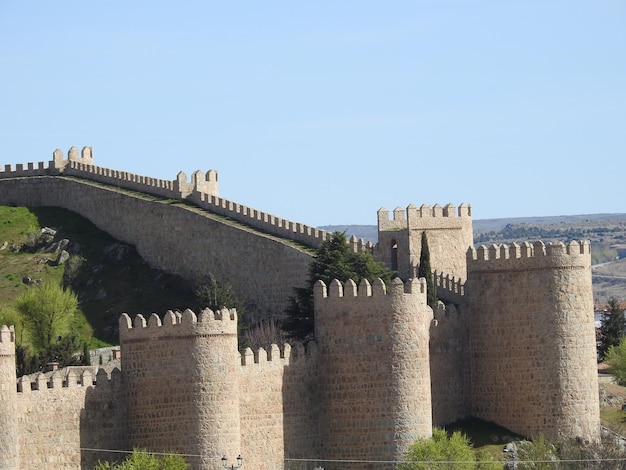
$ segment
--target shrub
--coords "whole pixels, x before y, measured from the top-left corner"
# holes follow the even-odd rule
[[[400,470],[417,470],[434,468],[441,469],[476,469],[476,462],[473,447],[468,437],[460,431],[454,431],[450,436],[443,428],[434,428],[432,438],[419,439],[413,444],[409,448],[405,456],[405,461],[399,467]],[[433,461],[437,463],[433,465]]]

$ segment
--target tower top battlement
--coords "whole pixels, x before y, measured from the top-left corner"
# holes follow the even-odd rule
[[[138,314],[133,321],[127,313],[122,314],[119,320],[120,339],[154,338],[176,335],[237,335],[237,314],[235,309],[222,309],[214,312],[209,308],[202,310],[198,316],[190,309],[180,312],[167,311],[162,320],[156,313],[152,313],[146,322],[144,315]]]

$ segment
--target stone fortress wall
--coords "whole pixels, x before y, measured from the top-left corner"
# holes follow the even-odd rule
[[[472,416],[488,419],[527,436],[542,433],[551,439],[578,438],[592,441],[600,436],[589,246],[587,242],[545,246],[541,243],[473,248],[471,241],[471,208],[438,205],[395,209],[393,221],[385,209],[379,211],[379,243],[375,248],[352,239],[352,249],[369,249],[403,275],[391,284],[318,283],[315,288],[315,341],[304,347],[273,346],[268,350],[237,352],[235,310],[173,313],[120,318],[121,373],[112,374],[110,379],[48,378],[43,396],[58,397],[41,402],[42,384],[15,383],[13,345],[9,328],[0,330],[0,431],[0,469],[24,470],[41,467],[41,458],[55,463],[55,468],[88,468],[96,453],[87,448],[118,449],[142,445],[154,451],[186,453],[198,469],[219,468],[219,455],[243,455],[245,468],[277,469],[293,459],[326,459],[323,468],[346,468],[333,460],[398,460],[414,437],[430,435],[432,427]],[[169,204],[103,187],[84,174],[63,174],[90,163],[91,151],[79,157],[71,150],[62,175],[52,176],[62,156],[49,168],[21,168],[0,174],[0,204],[59,205],[84,215],[116,237],[133,244],[152,265],[179,269],[192,278],[207,263],[222,277],[274,312],[296,284],[304,280],[310,254],[293,245],[177,204]],[[428,236],[439,299],[446,301],[433,311],[426,305],[424,280],[413,280],[424,230]],[[58,445],[51,449],[41,436],[28,451],[24,447],[31,434],[56,437]],[[49,424],[72,415],[64,424],[42,425],[36,412],[42,404],[51,409],[41,413]],[[233,281],[232,264],[245,268],[238,285]],[[364,462],[350,464],[351,469],[374,467]],[[171,247],[182,241],[187,245],[184,253]],[[143,178],[139,184],[165,186]],[[200,262],[193,259],[208,251]],[[196,172],[196,183],[205,177]]]

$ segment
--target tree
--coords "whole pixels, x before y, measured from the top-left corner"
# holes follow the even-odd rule
[[[51,346],[54,340],[69,333],[71,323],[78,306],[77,296],[69,289],[64,289],[59,285],[48,282],[30,288],[16,299],[15,308],[22,316],[27,330],[34,346],[38,349],[45,349]]]
[[[459,431],[454,431],[450,436],[443,428],[434,428],[432,437],[419,439],[410,446],[405,456],[405,460],[399,467],[400,470],[416,470],[436,468],[437,469],[472,469],[476,468],[476,460],[472,444],[467,436]]]
[[[598,350],[599,356],[603,358],[611,346],[617,346],[626,334],[626,320],[624,316],[624,309],[620,308],[620,303],[615,297],[608,300],[608,308],[602,313],[602,324],[600,328],[600,344]]]
[[[322,280],[327,286],[334,279],[344,282],[351,279],[358,284],[363,278],[371,282],[380,277],[386,284],[390,282],[394,273],[382,263],[375,261],[371,254],[364,252],[354,253],[350,248],[345,233],[333,232],[329,238],[321,243],[316,252],[310,265],[306,287],[294,288],[294,295],[290,297],[290,303],[285,312],[285,318],[281,323],[281,328],[290,339],[305,342],[313,338],[314,324],[313,286],[317,280]]]
[[[430,259],[430,252],[426,232],[424,230],[421,237],[421,248],[420,259],[418,269],[418,278],[425,278],[427,286],[427,303],[431,308],[435,309],[437,302],[437,297],[435,284]]]
[[[604,356],[604,361],[609,367],[610,371],[618,385],[622,386],[626,386],[626,337],[623,337],[617,345],[610,346]]]
[[[189,466],[183,457],[172,455],[159,456],[136,449],[121,464],[113,464],[109,462],[99,462],[93,470],[187,470]]]

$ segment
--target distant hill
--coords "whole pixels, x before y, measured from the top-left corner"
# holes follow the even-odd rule
[[[602,213],[598,214],[568,215],[555,216],[535,217],[500,218],[492,219],[473,220],[474,233],[477,234],[485,232],[502,230],[508,225],[538,225],[583,224],[591,222],[606,221],[626,221],[626,213]],[[346,233],[349,237],[353,235],[360,238],[377,243],[377,225],[328,225],[319,227],[320,228],[330,232],[337,231]]]

